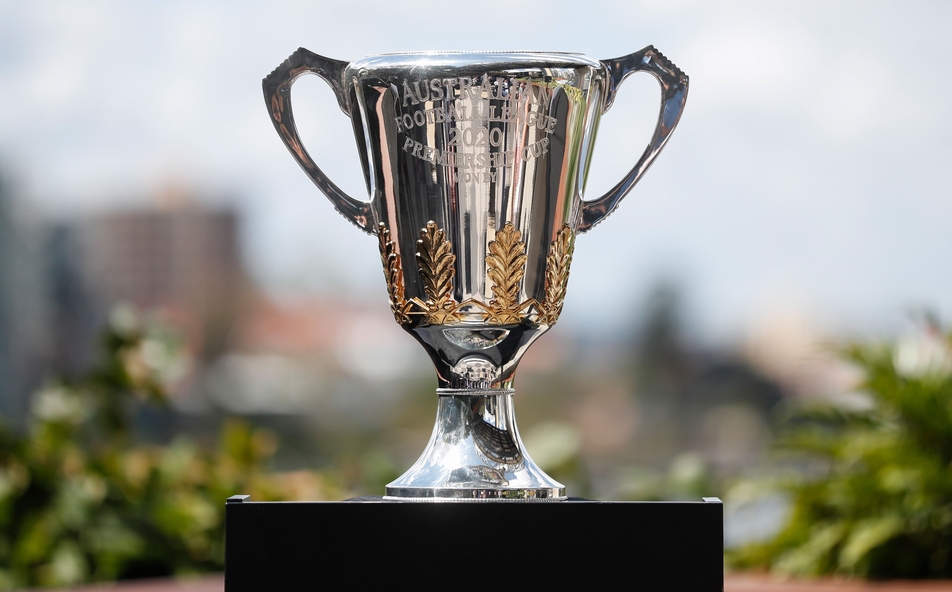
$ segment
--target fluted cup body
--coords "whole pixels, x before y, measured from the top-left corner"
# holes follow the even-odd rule
[[[560,313],[578,224],[583,188],[602,107],[608,73],[600,62],[575,54],[519,53],[436,53],[372,56],[348,65],[343,78],[350,83],[350,108],[370,196],[374,226],[378,232],[392,308],[398,321],[422,343],[435,362],[443,388],[508,387],[519,358],[531,342],[554,323]]]

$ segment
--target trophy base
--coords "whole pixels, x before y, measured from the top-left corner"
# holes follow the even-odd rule
[[[368,497],[339,502],[256,502],[244,494],[227,499],[225,515],[225,592],[391,589],[402,580],[417,590],[608,590],[621,589],[706,592],[723,592],[723,507],[715,497],[693,502],[603,502],[572,499],[558,503],[462,503],[442,504],[402,503]]]
[[[387,494],[381,498],[386,501],[442,503],[461,502],[498,502],[507,501],[530,502],[556,502],[566,500],[564,488],[538,489],[514,489],[498,490],[494,489],[424,488],[403,488],[387,486],[386,490]]]
[[[512,389],[438,389],[439,403],[436,421],[432,435],[421,457],[402,477],[387,485],[385,500],[423,502],[483,501],[490,502],[514,501],[527,502],[561,501],[566,499],[564,486],[551,478],[534,463],[525,451],[515,423]]]

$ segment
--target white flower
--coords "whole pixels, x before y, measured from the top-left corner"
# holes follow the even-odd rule
[[[944,379],[952,375],[952,349],[943,335],[936,333],[923,333],[918,336],[904,339],[897,343],[893,353],[893,362],[897,373],[901,376],[908,378],[920,379],[925,378]]]
[[[33,397],[32,412],[37,418],[48,421],[69,421],[74,423],[82,420],[84,413],[83,404],[78,396],[62,386],[57,385],[44,388]]]

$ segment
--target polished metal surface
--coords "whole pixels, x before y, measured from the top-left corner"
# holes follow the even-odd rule
[[[554,501],[566,498],[564,486],[549,477],[535,465],[524,450],[516,425],[513,407],[513,391],[509,389],[440,389],[437,417],[432,435],[422,456],[406,473],[386,487],[386,499],[440,501],[464,501],[481,500],[494,501],[517,500]]]
[[[579,54],[546,52],[431,52],[375,55],[350,63],[332,60],[300,48],[264,80],[264,96],[275,128],[299,164],[343,216],[366,232],[377,235],[391,306],[395,319],[422,344],[435,364],[441,389],[509,390],[517,364],[528,347],[557,321],[562,308],[576,236],[608,216],[654,161],[678,122],[687,96],[687,76],[651,46],[625,57],[600,61]],[[629,173],[607,194],[591,201],[582,199],[598,124],[627,75],[641,71],[652,74],[661,84],[662,98],[658,124],[649,145]],[[308,73],[319,75],[332,87],[342,110],[352,119],[370,200],[365,202],[346,195],[314,163],[300,141],[294,123],[290,91],[295,78]],[[503,478],[508,484],[443,487],[421,463],[388,488],[388,495],[429,498],[452,497],[460,491],[537,491],[542,498],[561,497],[560,487],[530,463],[511,474],[540,475],[537,485],[523,485],[523,477]],[[486,431],[481,423],[463,422],[477,451],[478,433],[510,437],[524,457],[513,425],[499,433]],[[457,408],[471,408],[472,400],[456,402],[441,396],[440,418]],[[460,465],[456,468],[484,466],[487,475],[495,475],[490,454],[478,465]],[[511,393],[505,403],[497,403],[511,417]],[[413,472],[413,485],[399,485]],[[424,458],[433,458],[433,440]]]

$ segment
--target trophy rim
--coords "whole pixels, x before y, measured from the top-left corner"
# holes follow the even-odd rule
[[[390,52],[371,54],[364,57],[368,58],[380,56],[386,56],[390,57],[395,56],[440,55],[477,55],[518,54],[541,55],[570,55],[581,56],[586,55],[581,52],[553,51],[531,50],[418,50],[416,51]]]
[[[458,67],[495,66],[524,68],[528,66],[568,68],[586,67],[591,68],[599,68],[604,64],[580,52],[541,51],[533,50],[510,50],[506,51],[492,50],[427,50],[422,51],[387,52],[367,55],[349,64],[349,68],[360,70],[380,68],[416,68],[422,65],[437,67]]]

